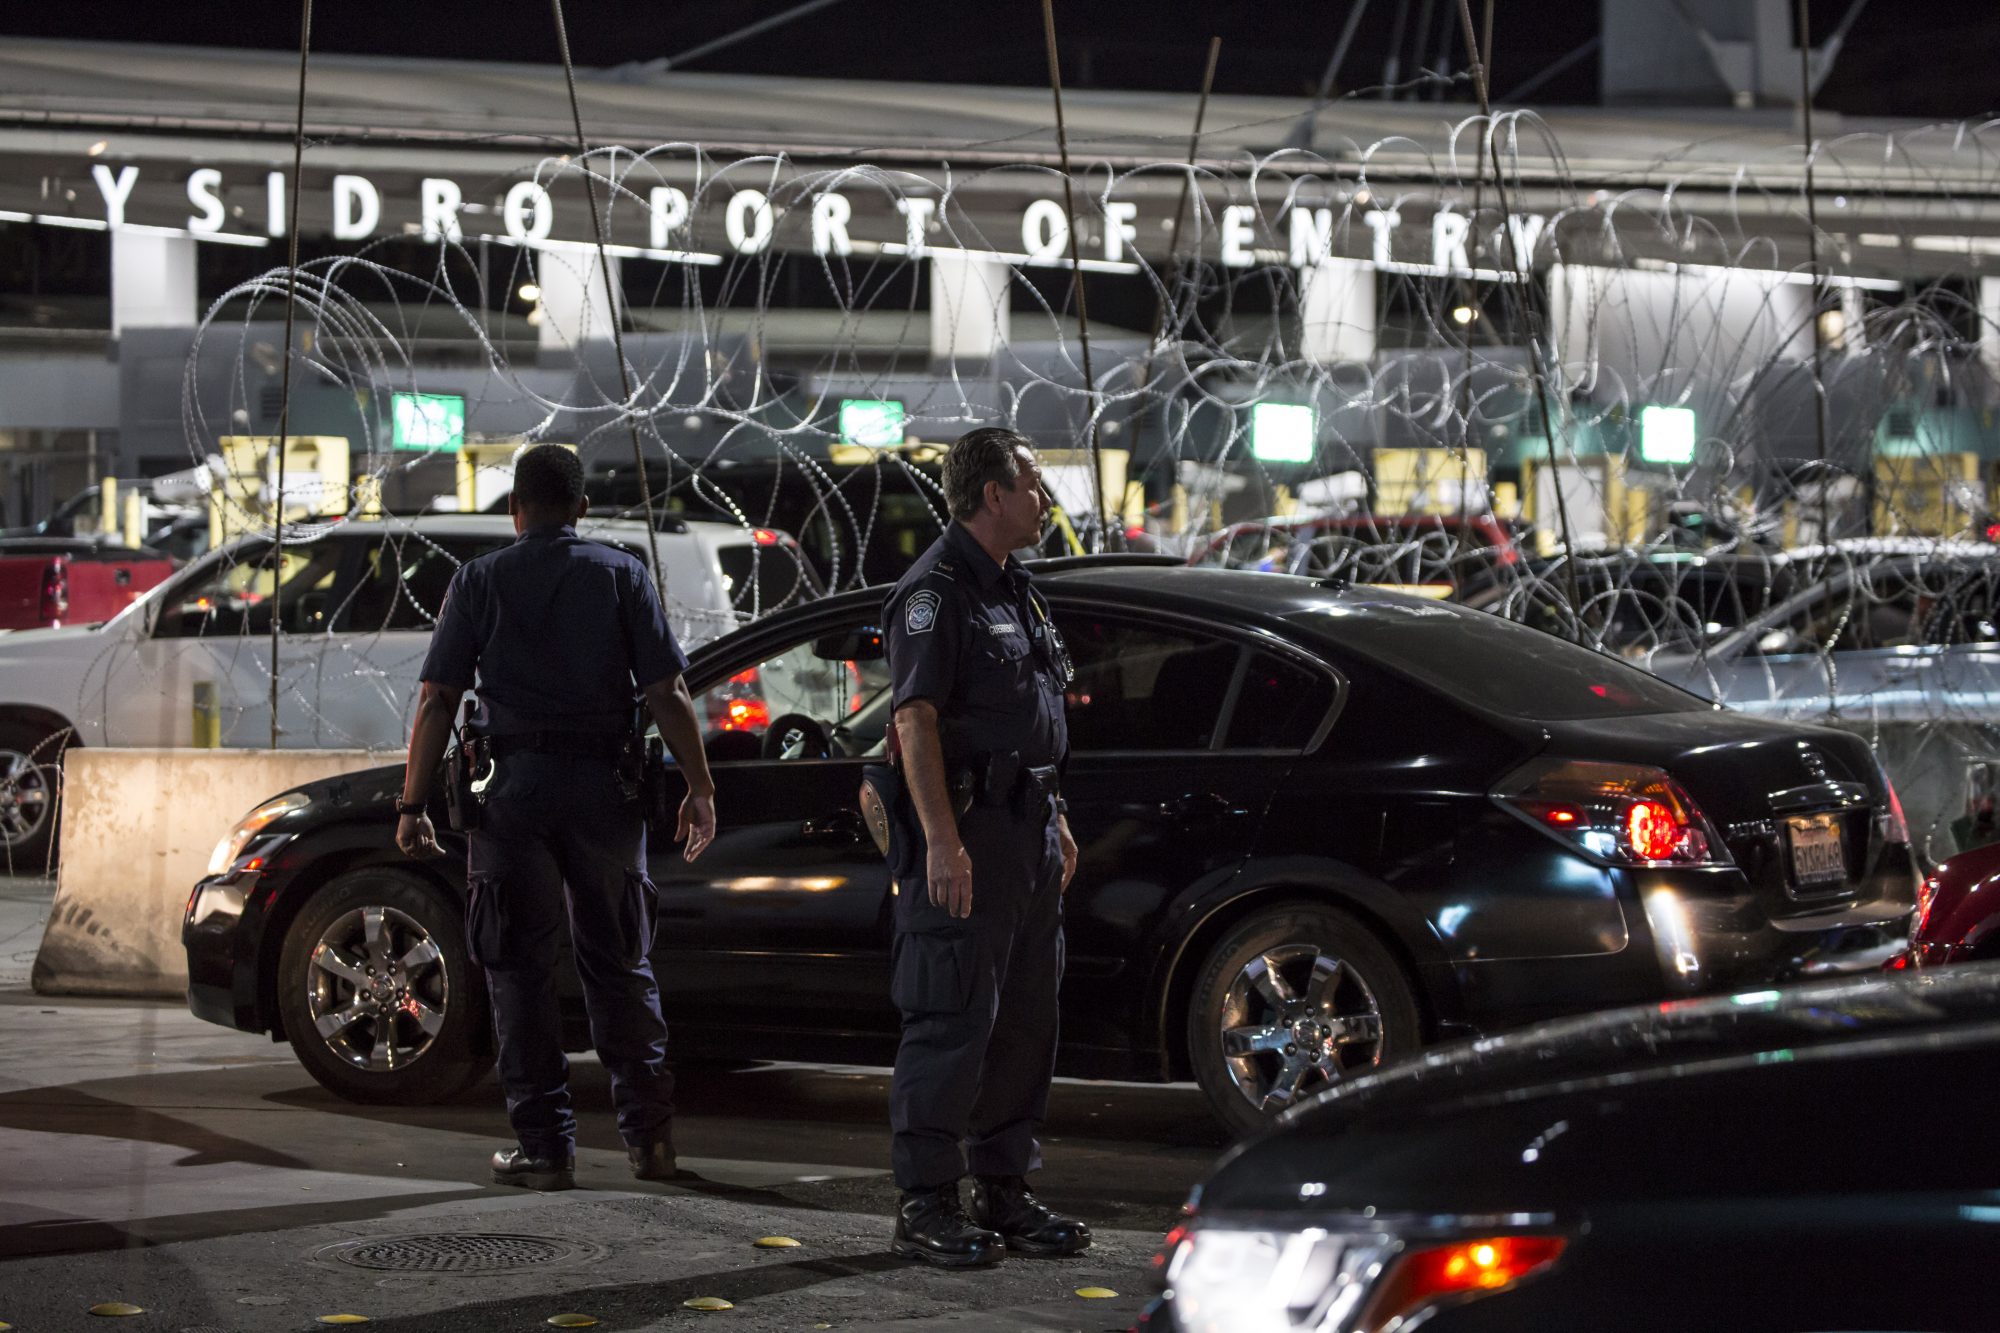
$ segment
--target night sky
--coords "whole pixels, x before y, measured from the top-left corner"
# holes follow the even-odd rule
[[[1207,37],[1223,36],[1218,90],[1309,97],[1349,11],[1349,0],[1326,3],[1158,0],[1139,6],[1065,0],[1056,7],[1067,86],[1191,91],[1198,86]],[[689,69],[848,78],[1040,85],[1047,74],[1038,0],[943,4],[935,0],[841,0],[783,27],[690,64]],[[1870,0],[1816,105],[1856,115],[1973,118],[2000,106],[2000,11],[1985,0]],[[556,51],[549,5],[539,0],[317,0],[313,46],[322,51],[553,63]],[[298,0],[89,0],[76,4],[0,5],[0,34],[263,48],[297,48]],[[770,0],[565,0],[573,50],[578,64],[607,65],[675,55],[792,6]],[[1500,97],[1596,35],[1597,0],[1497,0],[1493,87]],[[1335,87],[1349,93],[1381,84],[1400,0],[1371,0]],[[1447,32],[1456,45],[1456,0],[1405,0],[1402,71],[1432,64]],[[1594,56],[1543,84],[1529,100],[1534,104],[1589,104],[1597,99]],[[1850,0],[1816,0],[1811,13],[1815,39],[1837,25]],[[1417,57],[1420,22],[1431,18]]]

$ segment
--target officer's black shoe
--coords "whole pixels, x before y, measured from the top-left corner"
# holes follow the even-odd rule
[[[669,1181],[675,1178],[678,1169],[669,1125],[655,1131],[655,1137],[643,1145],[628,1145],[627,1150],[632,1176],[645,1181]]]
[[[491,1178],[495,1184],[517,1186],[543,1191],[567,1190],[575,1187],[573,1154],[562,1158],[530,1156],[518,1146],[493,1153],[491,1160]]]
[[[892,1250],[895,1255],[949,1268],[971,1268],[991,1265],[1004,1258],[1005,1248],[1002,1236],[974,1224],[965,1214],[956,1182],[941,1187],[901,1192]]]
[[[1090,1247],[1093,1238],[1085,1222],[1058,1214],[1036,1199],[1021,1176],[977,1176],[974,1181],[970,1214],[975,1223],[1001,1235],[1008,1249],[1031,1255],[1060,1256],[1077,1254]]]

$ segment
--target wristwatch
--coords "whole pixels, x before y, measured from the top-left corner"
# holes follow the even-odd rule
[[[1066,815],[1068,808],[1066,798],[1058,796],[1055,802],[1055,809],[1059,815]]]
[[[427,801],[421,801],[410,803],[405,803],[398,801],[395,806],[396,813],[400,816],[421,815],[427,810]]]

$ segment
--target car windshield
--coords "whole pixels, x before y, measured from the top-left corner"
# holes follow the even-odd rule
[[[1555,721],[1703,710],[1712,705],[1617,659],[1482,611],[1379,595],[1334,597],[1304,616],[1314,620],[1318,629],[1354,651],[1478,708],[1511,717]]]

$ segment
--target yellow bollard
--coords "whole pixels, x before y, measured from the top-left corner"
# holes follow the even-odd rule
[[[215,683],[211,681],[198,681],[193,684],[193,719],[192,744],[195,749],[220,749],[220,722],[218,697]]]

